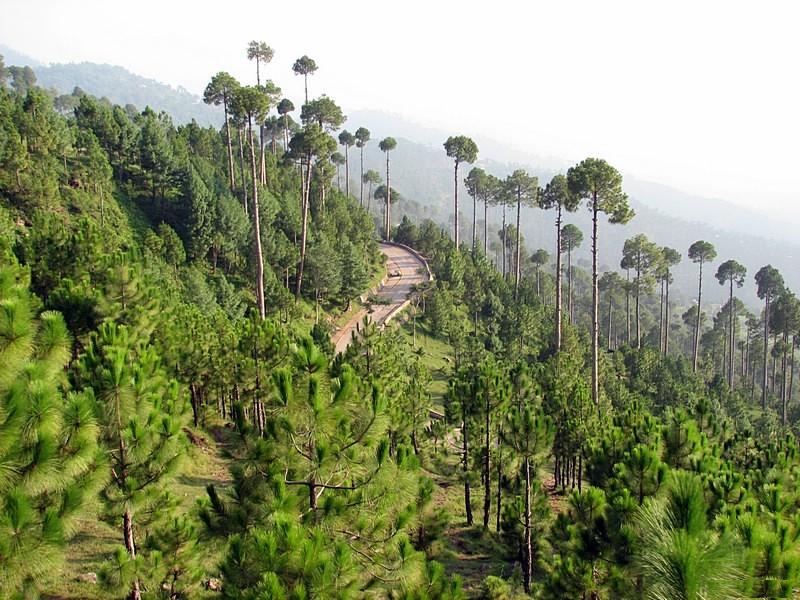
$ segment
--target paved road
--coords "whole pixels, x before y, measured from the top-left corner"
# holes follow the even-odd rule
[[[407,300],[414,286],[427,281],[428,277],[424,263],[412,253],[403,248],[387,244],[380,243],[380,249],[387,258],[386,264],[388,275],[399,271],[400,277],[387,277],[384,284],[379,289],[376,295],[387,304],[373,304],[373,312],[369,314],[370,320],[380,326]],[[331,337],[336,348],[336,353],[343,352],[352,339],[353,332],[368,313],[366,309],[362,309],[351,318],[346,325]]]

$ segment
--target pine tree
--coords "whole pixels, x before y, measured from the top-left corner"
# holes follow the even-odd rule
[[[716,251],[713,245],[702,240],[699,240],[690,246],[688,253],[689,258],[694,262],[699,264],[698,290],[697,311],[694,332],[693,355],[693,371],[697,372],[697,368],[700,340],[700,322],[702,311],[702,278],[703,264],[707,262],[713,261],[716,256]]]
[[[370,139],[370,131],[364,127],[359,127],[354,134],[356,142],[356,146],[359,148],[360,156],[360,173],[359,177],[360,187],[360,206],[364,207],[364,190],[363,192],[364,184],[369,181],[365,179],[364,162],[364,149],[369,141]]]
[[[232,142],[229,115],[231,103],[234,95],[239,86],[239,84],[232,76],[225,72],[219,72],[212,79],[206,88],[204,94],[204,102],[208,104],[223,105],[225,124],[225,138],[227,149],[229,184],[232,191],[235,187],[235,178],[233,162]]]
[[[524,561],[523,580],[526,593],[531,591],[534,559],[532,533],[532,495],[538,462],[552,447],[554,432],[552,420],[530,406],[528,401],[514,407],[513,404],[503,431],[504,440],[515,452],[521,463],[521,477],[523,481],[522,496],[524,501],[523,522],[523,557]]]
[[[569,170],[567,175],[569,192],[582,199],[585,198],[592,215],[592,302],[593,306],[592,327],[592,396],[596,406],[600,404],[599,345],[599,301],[598,278],[598,222],[600,212],[609,215],[609,222],[620,224],[628,222],[634,215],[633,211],[629,208],[627,196],[621,191],[622,177],[618,171],[602,159],[588,158]]]
[[[561,349],[562,341],[562,314],[563,310],[562,291],[562,265],[561,261],[562,249],[562,225],[563,211],[573,212],[578,209],[579,199],[569,192],[567,178],[563,175],[555,175],[539,195],[539,206],[544,209],[556,209],[555,225],[556,229],[556,292],[555,325],[555,346],[557,351]],[[570,323],[572,319],[571,312],[571,298],[570,301]]]
[[[739,553],[730,536],[719,535],[708,524],[702,485],[697,476],[690,473],[677,473],[670,482],[668,494],[664,499],[648,501],[636,517],[636,528],[639,540],[635,569],[641,576],[644,589],[649,598],[659,599],[694,600],[740,598],[743,576],[739,560]]]
[[[126,326],[108,322],[100,327],[79,363],[76,377],[78,385],[94,393],[101,440],[109,452],[110,477],[101,494],[107,516],[121,525],[125,554],[125,563],[118,561],[106,570],[105,579],[110,586],[119,589],[128,588],[131,600],[141,598],[141,561],[136,558],[142,550],[136,540],[136,527],[151,516],[166,517],[171,503],[167,488],[185,450],[182,428],[186,421],[187,405],[178,383],[167,378],[153,348],[142,343]],[[120,570],[118,566],[126,563],[130,567]]]
[[[174,159],[172,147],[167,137],[166,129],[155,113],[148,108],[142,113],[138,147],[140,165],[142,170],[145,184],[149,186],[152,200],[156,200],[157,194],[163,200],[172,183],[172,173],[174,165]]]
[[[522,206],[536,206],[538,202],[538,196],[539,190],[537,177],[528,175],[524,170],[518,169],[506,178],[504,183],[510,200],[516,204],[515,249],[514,293],[516,298],[519,290],[519,286],[521,275],[521,236],[520,228],[521,210]]]
[[[266,495],[259,509],[265,519],[232,539],[223,569],[226,593],[235,598],[240,591],[255,589],[262,593],[306,594],[317,597],[358,598],[366,587],[406,577],[402,575],[425,564],[420,555],[411,547],[406,531],[411,525],[416,512],[418,487],[417,464],[413,454],[403,445],[390,452],[385,398],[377,386],[363,383],[349,366],[342,366],[339,378],[329,378],[327,359],[307,337],[294,350],[291,367],[275,369],[272,379],[273,391],[266,428],[268,437],[254,446],[246,463],[254,466],[253,477],[268,485],[252,489]],[[211,523],[216,515],[232,514],[229,505],[212,497]],[[240,487],[241,493],[248,494],[250,488]]]
[[[770,310],[772,302],[780,295],[784,288],[784,283],[783,278],[779,271],[770,265],[766,265],[759,270],[755,276],[758,297],[764,300],[765,306],[763,324],[763,341],[762,384],[762,391],[761,400],[762,410],[766,410],[767,398],[768,362],[767,357],[769,350],[769,334]]]
[[[98,425],[94,415],[91,395],[83,393],[62,393],[63,370],[69,359],[71,342],[64,320],[60,314],[48,311],[35,315],[37,302],[29,291],[25,272],[11,259],[4,255],[5,249],[0,245],[0,394],[0,596],[8,598],[34,596],[38,578],[56,569],[65,556],[66,544],[75,532],[75,519],[86,512],[87,506],[102,480],[102,452],[97,446]]]

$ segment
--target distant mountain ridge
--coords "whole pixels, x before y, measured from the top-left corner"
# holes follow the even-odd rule
[[[24,54],[21,53],[10,47],[0,43],[0,53],[4,58],[5,66],[28,66],[32,68],[43,67],[44,63]]]
[[[3,55],[6,65],[29,66],[34,70],[39,85],[46,88],[53,88],[62,94],[69,94],[77,87],[94,96],[107,98],[113,103],[122,105],[131,104],[140,109],[149,106],[157,111],[164,111],[171,115],[176,124],[187,123],[193,119],[203,126],[218,126],[222,124],[223,116],[222,110],[217,107],[206,105],[200,97],[181,87],[173,87],[155,80],[139,76],[119,66],[86,62],[76,63],[57,63],[46,65],[0,44],[0,55]]]

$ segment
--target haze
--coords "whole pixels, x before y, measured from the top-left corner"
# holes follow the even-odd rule
[[[295,100],[302,97],[302,81],[291,74],[291,63],[303,53],[315,58],[320,68],[309,82],[311,95],[324,91],[347,109],[377,109],[398,113],[416,122],[474,136],[490,136],[526,152],[573,161],[590,154],[604,157],[627,173],[800,220],[796,143],[800,136],[800,83],[796,74],[800,42],[794,31],[800,11],[794,3],[685,2],[655,3],[635,2],[478,2],[306,2],[302,3],[102,2],[4,0],[0,12],[0,41],[44,62],[88,61],[123,65],[136,73],[201,93],[211,75],[224,68],[243,81],[254,79],[254,67],[245,60],[245,46],[250,39],[264,40],[277,51],[274,62],[264,70]]]

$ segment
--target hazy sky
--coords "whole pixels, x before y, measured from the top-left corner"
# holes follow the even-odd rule
[[[705,195],[725,198],[750,207],[777,209],[800,219],[800,34],[800,2],[675,1],[445,1],[441,0],[260,2],[149,1],[0,0],[0,42],[46,62],[94,61],[122,65],[137,73],[200,93],[213,73],[225,69],[244,81],[255,80],[254,65],[244,59],[248,40],[264,40],[275,49],[275,60],[265,71],[291,98],[302,98],[302,81],[291,74],[291,63],[303,53],[316,59],[320,70],[309,81],[312,96],[324,91],[347,109],[381,109],[402,114],[415,122],[469,135],[487,134],[528,152],[574,160],[590,155],[603,156],[623,171]]]

